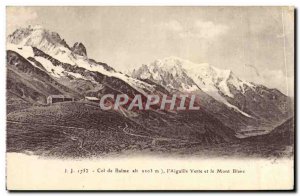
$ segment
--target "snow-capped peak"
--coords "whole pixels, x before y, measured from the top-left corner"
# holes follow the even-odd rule
[[[39,25],[33,26],[29,26],[25,28],[19,28],[12,33],[12,34],[8,36],[7,41],[7,47],[13,49],[14,47],[21,48],[31,47],[35,47],[52,56],[64,63],[72,63],[69,59],[68,57],[71,53],[70,48],[63,38],[62,39],[58,33],[50,31],[46,29]],[[15,51],[17,52],[21,52],[22,54],[22,51]]]
[[[160,60],[156,60],[148,65],[144,65],[140,68],[134,71],[133,75],[136,77],[152,79],[156,82],[160,82],[168,84],[169,86],[173,85],[169,81],[165,81],[165,75],[172,78],[176,79],[176,81],[189,78],[193,80],[196,85],[206,92],[213,91],[221,91],[225,95],[229,97],[233,97],[233,95],[230,91],[228,85],[229,84],[233,86],[240,91],[245,92],[245,86],[253,87],[254,85],[249,82],[242,80],[235,76],[231,70],[221,69],[212,66],[207,63],[202,63],[198,64],[187,60],[182,59],[177,57],[171,56]],[[186,90],[184,89],[178,89],[181,90]]]
[[[30,28],[34,30],[41,30],[45,28],[41,25],[29,25],[28,29],[29,28]]]
[[[25,28],[20,28],[16,30],[10,35],[8,37],[8,42],[19,45],[25,45],[37,47],[42,47],[46,49],[48,48],[49,49],[55,47],[60,47],[58,46],[69,48],[69,47],[65,42],[60,36],[57,32],[52,32],[44,28],[40,25],[33,26],[29,26]]]
[[[98,72],[102,74],[110,77],[114,77],[124,81],[138,91],[146,95],[148,93],[145,91],[154,91],[154,86],[149,84],[131,77],[127,76],[123,73],[117,72],[106,64],[105,63],[101,63],[87,57],[86,48],[82,43],[78,42],[75,43],[71,49],[65,41],[65,40],[61,38],[59,34],[48,30],[39,25],[37,26],[29,26],[25,28],[20,28],[14,31],[7,39],[7,50],[11,50],[16,52],[25,58],[30,59],[34,58],[38,62],[42,64],[42,65],[49,74],[56,78],[66,77],[64,76],[71,75],[77,78],[84,78],[82,75],[65,70],[61,64],[55,64],[46,57],[42,55],[35,55],[35,48],[50,56],[50,58],[53,58],[63,63],[66,63],[75,67],[79,67],[89,71]]]
[[[196,92],[200,89],[215,99],[224,103],[229,107],[239,110],[238,108],[230,104],[227,100],[227,98],[234,98],[234,94],[231,90],[233,86],[238,92],[245,93],[246,87],[253,88],[254,85],[246,81],[244,81],[235,76],[231,70],[226,70],[217,68],[206,63],[202,63],[198,64],[187,60],[181,59],[177,57],[168,57],[160,60],[156,60],[148,65],[144,65],[140,68],[133,71],[132,75],[137,78],[148,79],[152,80],[170,90],[178,90],[182,92]],[[247,114],[241,111],[240,112],[247,116]]]
[[[87,56],[87,52],[85,46],[81,43],[76,42],[71,49],[74,54],[82,56]]]

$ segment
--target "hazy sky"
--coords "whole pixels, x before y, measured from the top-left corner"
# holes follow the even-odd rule
[[[58,32],[71,46],[76,42],[81,42],[86,46],[89,57],[106,63],[118,70],[126,72],[142,64],[147,64],[157,59],[172,56],[176,56],[197,63],[208,63],[219,68],[230,69],[240,77],[244,79],[280,89],[285,94],[293,95],[294,55],[294,13],[292,8],[269,7],[148,7],[7,7],[7,34],[13,32],[16,28],[39,24],[52,31]]]

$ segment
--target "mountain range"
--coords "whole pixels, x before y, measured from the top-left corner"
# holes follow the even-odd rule
[[[199,98],[196,103],[201,106],[199,111],[162,111],[154,108],[149,111],[127,111],[125,107],[115,111],[121,121],[128,124],[127,120],[134,124],[131,129],[143,126],[143,133],[148,131],[161,137],[165,137],[210,143],[233,140],[246,137],[269,133],[274,128],[293,117],[293,100],[276,89],[270,89],[265,86],[246,81],[236,76],[232,71],[220,69],[206,63],[199,64],[175,57],[169,57],[144,64],[132,71],[130,75],[119,72],[106,63],[88,58],[88,50],[81,42],[75,42],[72,47],[57,33],[46,29],[41,26],[29,26],[25,28],[19,28],[7,37],[7,83],[8,119],[17,119],[18,113],[24,110],[24,105],[28,106],[25,110],[32,112],[30,108],[45,106],[48,95],[63,95],[75,97],[76,102],[81,102],[85,96],[94,96],[99,98],[105,94],[126,94],[130,97],[139,94],[145,97],[150,94],[165,95],[179,94],[195,95]],[[49,110],[53,106],[48,106]],[[99,123],[98,127],[103,126]]]

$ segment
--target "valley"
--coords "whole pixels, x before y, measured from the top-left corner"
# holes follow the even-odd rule
[[[211,157],[272,157],[291,156],[294,151],[287,151],[285,142],[279,142],[275,143],[267,142],[262,139],[255,141],[239,139],[238,138],[227,141],[223,140],[207,128],[205,132],[197,135],[187,132],[179,137],[172,134],[172,130],[162,132],[158,130],[146,128],[136,122],[127,119],[115,112],[103,112],[99,108],[86,106],[85,103],[60,103],[49,106],[37,106],[27,109],[23,109],[9,113],[7,121],[7,152],[16,152],[27,153],[42,156],[73,158],[79,157],[83,158],[115,155],[145,154],[154,154],[157,156],[188,156]]]
[[[133,156],[137,155],[170,156],[226,157],[292,157],[294,152],[293,140],[294,136],[293,99],[287,96],[276,89],[271,89],[259,84],[242,80],[230,70],[223,70],[206,63],[197,64],[177,57],[166,57],[138,67],[129,75],[119,72],[109,65],[89,58],[88,51],[82,43],[77,42],[71,47],[56,33],[39,26],[31,26],[18,29],[8,37],[7,42],[7,152],[16,152],[50,157],[69,158],[82,158],[112,156]],[[195,100],[187,98],[187,103],[195,103],[197,110],[190,110],[182,105],[183,110],[171,110],[159,107],[159,101],[147,110],[140,110],[136,108],[131,110],[120,104],[108,110],[102,110],[99,106],[98,100],[107,95],[117,97],[121,94],[126,95],[130,101],[136,97],[140,97],[141,105],[146,106],[149,94],[158,98],[179,95],[190,97],[196,96]],[[58,98],[65,97],[70,101],[53,103],[48,102],[49,97]],[[174,99],[176,106],[181,105],[180,100]]]

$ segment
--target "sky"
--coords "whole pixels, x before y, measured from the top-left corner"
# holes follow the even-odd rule
[[[230,69],[239,77],[248,81],[265,85],[271,88],[276,88],[290,96],[294,96],[294,9],[289,7],[7,7],[7,35],[11,33],[17,28],[32,25],[41,25],[45,28],[58,33],[71,46],[76,42],[82,42],[86,47],[89,58],[106,63],[118,70],[126,73],[143,64],[148,64],[157,59],[174,56],[197,63],[207,63],[222,69]]]

